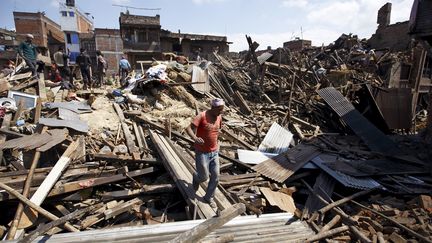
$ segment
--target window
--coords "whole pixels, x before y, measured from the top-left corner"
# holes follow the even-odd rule
[[[62,16],[65,17],[67,16],[67,12],[65,11],[61,11]]]
[[[139,31],[138,34],[138,42],[147,42],[148,40],[148,33],[145,31]]]
[[[74,12],[72,11],[70,11],[69,14],[70,17],[74,17]]]
[[[69,44],[73,43],[71,41],[71,34],[69,33],[66,34],[67,43]]]

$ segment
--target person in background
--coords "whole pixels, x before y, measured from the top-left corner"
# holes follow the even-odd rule
[[[68,54],[66,54],[63,47],[59,47],[58,51],[54,53],[53,58],[56,65],[60,73],[61,77],[65,80],[67,80],[70,75],[70,69],[69,71],[68,60],[69,58]]]
[[[211,101],[211,109],[200,113],[199,115],[195,117],[189,126],[186,130],[188,134],[195,142],[195,153],[196,171],[193,175],[192,185],[195,192],[199,189],[199,183],[206,181],[210,177],[206,193],[203,199],[213,208],[218,208],[213,198],[219,179],[219,157],[218,153],[219,149],[218,140],[218,135],[222,125],[222,119],[221,114],[224,108],[225,102],[221,99],[217,98]]]
[[[0,78],[2,78],[14,72],[15,68],[15,64],[12,60],[8,60],[6,64],[3,67],[3,68],[0,73]]]
[[[87,91],[88,87],[92,88],[91,70],[90,69],[92,63],[91,62],[90,56],[89,56],[84,48],[81,48],[80,50],[80,54],[78,55],[76,59],[76,63],[80,68],[81,73],[83,80],[84,85],[83,89]]]
[[[119,63],[119,75],[121,78],[121,85],[124,85],[125,80],[128,75],[131,68],[131,66],[129,62],[128,61],[125,56],[122,56],[122,57]]]
[[[38,79],[37,70],[37,51],[36,47],[32,42],[34,38],[34,36],[30,34],[26,34],[26,40],[20,43],[18,47],[18,52],[20,56],[24,59],[27,65],[31,70],[32,72],[32,76],[37,79]]]
[[[107,63],[105,59],[103,54],[102,54],[100,50],[98,50],[96,51],[97,57],[97,69],[98,81],[98,85],[100,86],[104,84],[105,74],[106,76]]]

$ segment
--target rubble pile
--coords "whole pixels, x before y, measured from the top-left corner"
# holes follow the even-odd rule
[[[288,212],[307,223],[314,233],[298,235],[297,240],[310,242],[324,239],[328,241],[395,242],[419,242],[432,240],[432,212],[430,167],[431,149],[419,136],[391,128],[374,100],[377,90],[386,90],[379,74],[380,63],[393,58],[406,58],[400,53],[365,51],[364,42],[351,35],[343,35],[330,46],[309,49],[299,52],[289,52],[283,49],[258,54],[251,39],[249,52],[241,59],[231,59],[215,52],[210,60],[191,62],[173,54],[166,54],[167,60],[156,60],[149,69],[130,74],[123,86],[110,86],[89,90],[69,89],[45,81],[42,74],[38,80],[24,72],[24,62],[0,81],[0,91],[3,95],[1,106],[2,124],[0,134],[2,159],[0,166],[0,209],[3,213],[0,222],[0,236],[29,242],[42,235],[131,226],[160,224],[191,219],[210,219],[240,203],[245,204],[245,210],[237,210],[237,214],[259,215],[278,212]],[[209,108],[210,101],[217,96],[226,101],[220,137],[220,176],[215,198],[218,210],[201,200],[208,183],[201,183],[196,196],[192,186],[192,175],[195,170],[193,142],[185,132],[195,114]]]

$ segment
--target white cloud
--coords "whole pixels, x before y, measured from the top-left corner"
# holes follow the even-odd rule
[[[129,4],[131,0],[112,0],[112,3],[115,4],[124,5],[125,4]]]
[[[352,1],[337,1],[330,3],[331,4],[326,3],[315,5],[311,11],[307,15],[307,19],[310,23],[328,27],[329,28],[341,27],[349,25],[351,22],[356,21],[357,15],[360,9],[359,2],[354,0]]]
[[[209,4],[223,2],[227,0],[192,0],[193,3],[196,4],[200,5],[201,4]]]
[[[59,0],[51,0],[50,5],[51,6],[57,8],[59,8],[60,4],[59,5]]]
[[[282,6],[291,8],[292,6],[292,8],[296,7],[299,8],[303,8],[307,6],[308,4],[308,0],[286,0],[282,1]]]
[[[412,0],[403,0],[399,2],[397,2],[392,4],[391,21],[391,23],[402,22],[408,20],[409,20],[411,10],[413,2]]]

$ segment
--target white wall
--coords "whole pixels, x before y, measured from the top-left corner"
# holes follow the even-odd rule
[[[77,12],[75,8],[73,7],[66,6],[62,6],[61,5],[59,14],[60,16],[60,20],[59,22],[63,31],[78,31],[77,20]],[[61,12],[63,11],[65,11],[67,12],[67,16],[63,16]],[[74,17],[70,17],[69,15],[69,12],[74,12]]]

